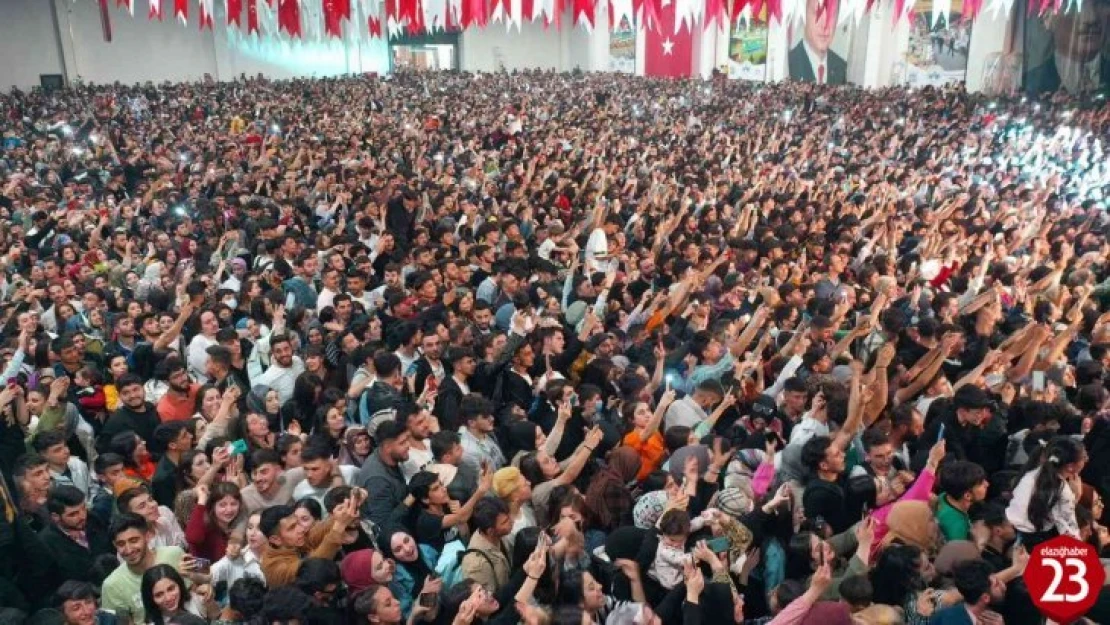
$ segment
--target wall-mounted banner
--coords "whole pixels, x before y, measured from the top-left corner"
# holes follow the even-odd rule
[[[636,30],[627,16],[622,16],[616,28],[611,31],[609,42],[609,67],[610,71],[634,74],[636,62]]]
[[[728,78],[739,79],[765,82],[768,46],[768,26],[765,9],[758,18],[749,19],[743,13],[733,27],[729,37],[728,50]],[[745,8],[745,13],[750,13],[751,5]]]
[[[906,53],[904,59],[906,68],[905,83],[913,87],[936,86],[951,82],[961,82],[965,80],[972,26],[972,21],[962,19],[962,0],[951,0],[951,10],[945,15],[933,15],[932,0],[919,0],[914,6]]]
[[[1036,93],[1063,90],[1073,93],[1093,92],[1110,88],[1110,0],[1083,0],[1083,2],[1067,3],[1067,11],[1026,17],[1024,32],[1024,85],[1027,90]]]
[[[838,21],[839,0],[805,0],[804,24],[792,20],[789,29],[788,75],[790,79],[824,84],[841,85],[848,83],[848,66],[852,50],[855,27],[853,20]]]

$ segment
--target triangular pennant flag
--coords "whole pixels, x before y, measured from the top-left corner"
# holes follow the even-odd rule
[[[572,0],[572,5],[573,9],[572,16],[574,25],[583,25],[583,21],[587,30],[592,30],[595,22],[595,0]]]
[[[247,34],[260,34],[259,24],[259,20],[257,4],[258,0],[245,0],[247,7]]]
[[[213,8],[213,0],[199,0],[199,26],[200,30],[204,30],[207,26],[208,30],[213,30],[213,17],[214,13]]]
[[[704,27],[707,31],[715,25],[720,28],[727,25],[724,21],[724,15],[725,9],[724,4],[724,0],[705,0],[705,12],[703,20]]]
[[[133,18],[134,14],[134,0],[117,0],[116,3],[117,8],[120,6],[124,6],[128,11]]]
[[[225,6],[227,17],[227,25],[230,26],[234,25],[236,28],[241,29],[242,8],[243,0],[226,0]]]
[[[342,20],[349,19],[351,10],[350,4],[350,0],[322,0],[322,9],[325,33],[329,36],[335,38],[342,38]]]
[[[608,4],[609,10],[609,25],[610,31],[614,31],[620,28],[620,25],[623,20],[627,19],[630,24],[634,24],[636,20],[636,9],[632,0],[610,0]]]
[[[278,23],[279,29],[284,31],[292,37],[301,38],[302,34],[299,0],[278,0]]]
[[[746,7],[750,6],[750,0],[733,0],[731,8],[729,22],[730,26],[735,26],[738,22]]]
[[[372,16],[368,18],[368,30],[371,37],[380,39],[382,36],[382,28],[381,19]]]
[[[156,17],[160,21],[162,21],[163,17],[161,5],[161,0],[149,0],[149,4],[148,19],[153,21]]]
[[[181,21],[183,25],[187,25],[188,13],[188,0],[174,0],[174,11],[175,17]]]

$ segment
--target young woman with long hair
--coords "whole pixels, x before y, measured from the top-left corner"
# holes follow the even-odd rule
[[[1023,544],[1028,549],[1057,535],[1065,534],[1080,539],[1080,530],[1075,511],[1076,505],[1082,490],[1082,483],[1079,476],[1087,461],[1087,454],[1082,444],[1069,437],[1061,436],[1052,439],[1045,448],[1039,465],[1026,472],[1019,481],[1013,492],[1013,496],[1006,511],[1006,516],[1021,536]]]
[[[220,482],[211,487],[201,484],[195,488],[197,500],[185,529],[191,553],[214,562],[226,555],[227,541],[234,528],[239,524],[243,505],[238,486],[228,482]]]
[[[157,564],[146,571],[143,575],[140,586],[140,595],[147,621],[155,625],[165,625],[172,617],[187,613],[210,621],[219,615],[219,607],[214,598],[213,589],[208,585],[195,586],[191,594],[183,578],[173,566],[166,564]]]

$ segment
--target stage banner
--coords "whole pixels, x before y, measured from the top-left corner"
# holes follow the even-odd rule
[[[613,29],[610,34],[609,47],[609,67],[610,71],[633,74],[635,73],[636,47],[636,30],[630,19],[626,16],[622,16],[617,28]]]
[[[789,25],[788,77],[793,80],[835,85],[848,84],[849,61],[862,65],[864,58],[854,59],[853,50],[853,40],[856,28],[853,19],[838,21],[839,0],[805,0],[804,24],[792,21]]]
[[[727,72],[729,78],[761,82],[766,80],[768,41],[768,26],[765,9],[761,11],[761,15],[751,19],[751,5],[747,6],[738,18],[730,33],[728,48],[728,63]]]
[[[933,0],[919,0],[914,6],[907,50],[904,56],[905,68],[905,83],[912,87],[937,86],[952,82],[965,81],[972,26],[972,21],[962,19],[962,0],[951,0],[951,9],[947,17],[938,15],[934,21],[932,9]]]
[[[1026,90],[1033,93],[1051,92],[1061,90],[1076,94],[1110,90],[1110,0],[1085,0],[1081,2],[1066,2],[1064,12],[1026,15],[1024,33],[1024,69],[1023,82]],[[1023,6],[1019,9],[1025,13],[1027,7]]]

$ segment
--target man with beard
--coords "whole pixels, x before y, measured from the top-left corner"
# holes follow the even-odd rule
[[[157,412],[160,419],[164,422],[188,420],[195,413],[196,403],[196,395],[199,390],[199,386],[191,381],[184,362],[175,358],[168,364],[168,375],[167,379],[169,388],[157,404]],[[143,437],[148,441],[153,439]]]
[[[381,527],[385,525],[395,507],[403,501],[407,494],[407,488],[401,469],[402,463],[409,457],[410,434],[406,426],[394,420],[386,420],[379,426],[373,435],[378,447],[364,463],[356,479],[357,484],[370,493],[365,505],[364,513],[369,520]]]
[[[185,552],[178,546],[150,547],[153,532],[144,517],[124,512],[113,521],[109,534],[121,563],[104,581],[102,588],[102,604],[104,609],[110,610],[134,623],[145,622],[145,609],[141,600],[140,588],[143,575],[150,568],[158,564],[168,564],[180,571]]]
[[[263,385],[277,391],[279,399],[283,404],[292,398],[295,380],[305,370],[305,366],[300,357],[294,355],[293,345],[288,335],[280,334],[271,337],[270,342],[271,365],[263,374],[253,381],[253,385]]]
[[[96,517],[89,517],[84,495],[79,489],[70,485],[60,485],[50,491],[46,505],[52,522],[40,534],[41,541],[52,556],[54,579],[57,584],[69,580],[92,582],[93,561],[100,555],[113,553],[113,547],[105,529]]]
[[[120,406],[108,419],[103,428],[99,440],[107,441],[120,432],[131,430],[144,440],[152,440],[154,430],[159,425],[160,421],[154,405],[146,401],[145,392],[142,379],[137,375],[128,373],[120,377],[116,384],[119,394]]]

